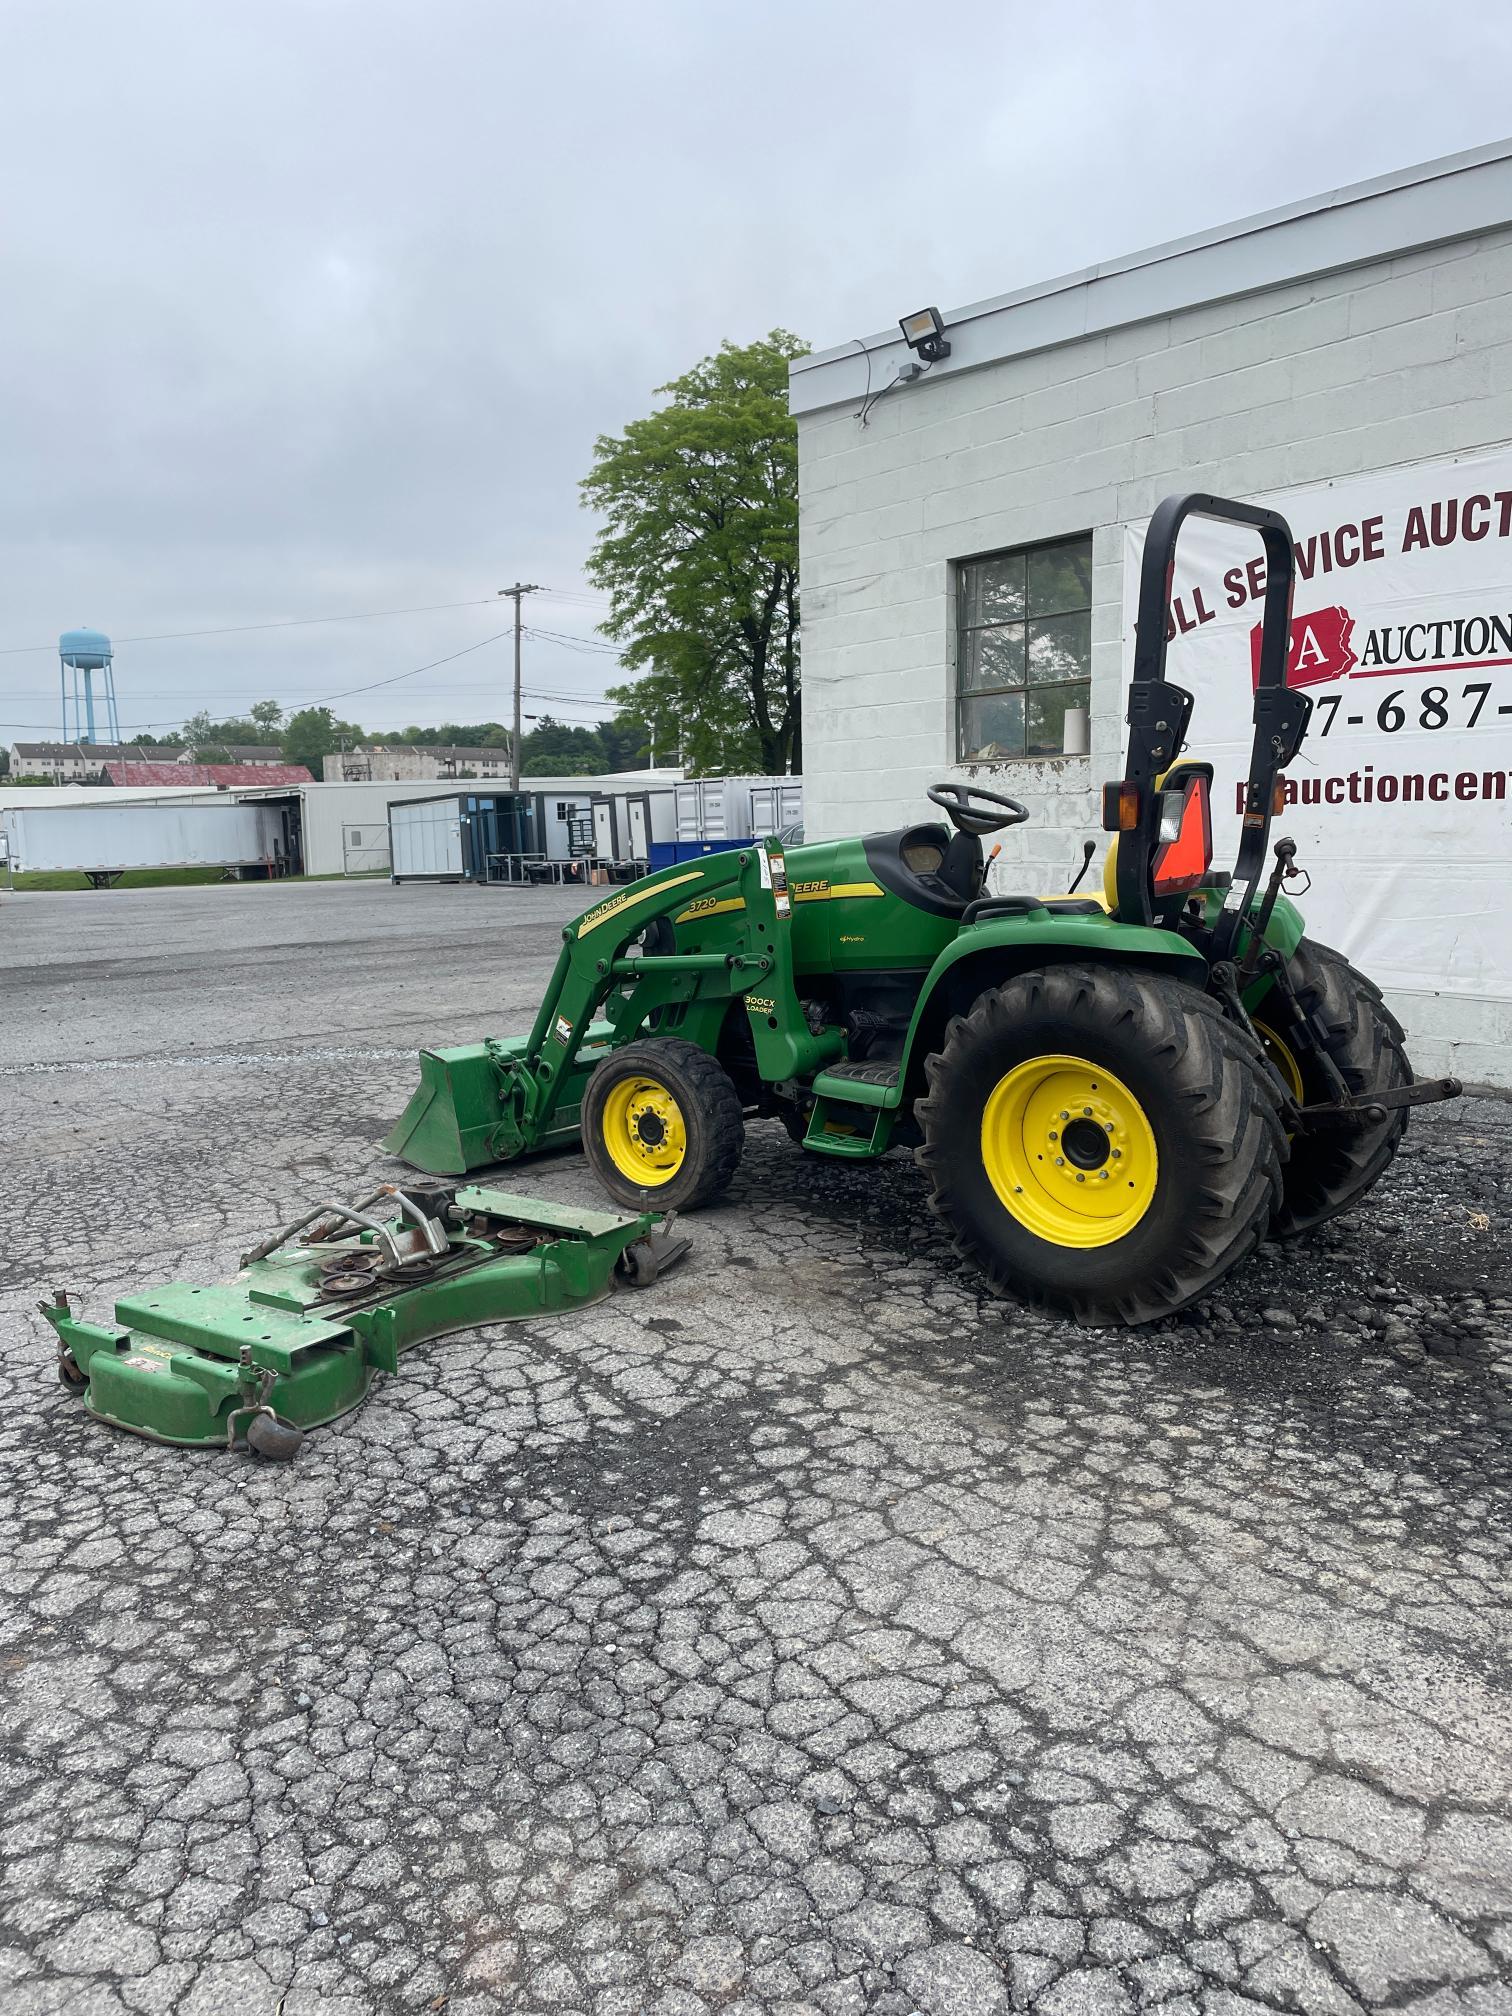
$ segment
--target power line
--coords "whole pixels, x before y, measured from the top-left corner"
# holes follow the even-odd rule
[[[341,691],[318,700],[306,702],[305,706],[323,706],[334,700],[398,683],[478,650],[508,635],[507,631],[493,634],[475,643],[443,657],[386,679]]]
[[[169,633],[143,633],[112,638],[112,644],[133,644],[139,642],[174,641],[237,634],[246,634],[292,627],[309,627],[359,621],[387,619],[418,613],[436,613],[458,609],[491,606],[494,598],[477,598],[443,605],[417,605],[405,608],[294,619],[280,619],[260,623],[220,626]],[[57,652],[57,641],[25,646],[0,647],[0,656]],[[580,604],[598,600],[572,591],[544,590],[549,600]]]
[[[415,613],[431,613],[462,608],[491,606],[487,598],[442,605],[421,605],[410,608],[297,619],[281,619],[269,622],[218,627],[171,633],[149,633],[113,638],[112,644],[127,644],[139,642],[169,641],[273,630],[291,627],[305,627],[402,616]],[[57,652],[58,646],[55,640],[45,645],[0,647],[0,655],[19,655],[38,652]]]
[[[591,655],[610,656],[623,663],[623,655],[615,645],[532,626],[527,632],[531,636]]]
[[[297,708],[285,709],[285,713],[327,705],[334,701],[400,683],[479,650],[510,635],[510,629],[489,636],[459,650],[396,675],[320,697],[302,700]],[[588,708],[612,708],[614,704],[603,696],[584,696],[559,690],[522,688],[529,698]],[[167,730],[183,726],[188,717],[123,724],[132,731]],[[49,730],[53,722],[3,721],[0,725],[7,728]],[[488,686],[465,690],[493,690]],[[223,700],[232,696],[222,695]]]

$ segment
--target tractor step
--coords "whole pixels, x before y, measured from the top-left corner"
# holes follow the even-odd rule
[[[833,1064],[817,1074],[813,1082],[813,1091],[822,1098],[826,1096],[870,1107],[889,1107],[898,1104],[901,1068],[897,1060],[862,1061]]]
[[[894,1108],[860,1100],[849,1090],[843,1099],[824,1095],[818,1078],[814,1087],[819,1094],[810,1112],[803,1146],[812,1152],[850,1159],[874,1159],[887,1151],[898,1115]],[[823,1073],[819,1077],[834,1077],[836,1073]]]
[[[236,1447],[240,1440],[267,1456],[292,1457],[306,1430],[336,1418],[362,1402],[378,1372],[397,1373],[400,1353],[411,1345],[454,1330],[577,1309],[603,1298],[617,1274],[632,1286],[648,1286],[687,1252],[687,1241],[656,1234],[657,1215],[582,1210],[478,1186],[431,1186],[423,1198],[388,1184],[357,1206],[323,1205],[254,1247],[234,1281],[207,1285],[173,1282],[119,1299],[108,1324],[82,1321],[63,1290],[39,1307],[57,1335],[60,1377],[96,1417],[154,1440],[190,1447]],[[372,1214],[388,1198],[399,1208]]]

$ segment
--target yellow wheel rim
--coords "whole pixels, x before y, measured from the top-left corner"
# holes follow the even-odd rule
[[[655,1187],[671,1181],[683,1164],[688,1147],[684,1118],[674,1096],[656,1080],[641,1075],[619,1081],[608,1091],[601,1122],[602,1140],[616,1169],[639,1187]]]
[[[1157,1186],[1158,1158],[1154,1134],[1141,1103],[1120,1079],[1097,1065],[1071,1055],[1045,1055],[1028,1060],[1008,1072],[992,1090],[983,1112],[981,1142],[985,1171],[1002,1206],[1033,1234],[1057,1246],[1086,1249],[1108,1245],[1132,1231],[1150,1207]]]
[[[1295,1055],[1284,1041],[1265,1024],[1252,1018],[1252,1025],[1268,1060],[1278,1071],[1299,1105],[1305,1104],[1301,1071]]]

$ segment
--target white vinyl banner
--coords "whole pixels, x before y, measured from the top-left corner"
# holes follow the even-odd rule
[[[1297,565],[1288,679],[1315,700],[1309,732],[1287,775],[1288,809],[1274,822],[1273,837],[1292,836],[1313,886],[1299,901],[1312,934],[1348,953],[1383,987],[1402,993],[1512,1003],[1512,910],[1507,899],[1512,852],[1512,447],[1478,457],[1386,471],[1254,500],[1282,511],[1294,534]],[[1218,863],[1232,864],[1239,840],[1239,792],[1246,773],[1266,569],[1256,535],[1193,518],[1181,533],[1169,606],[1167,676],[1196,695],[1187,753],[1215,763],[1214,836]],[[1131,672],[1143,525],[1126,528],[1123,627],[1125,679]],[[1437,1017],[1444,1038],[1481,1036],[1471,1016]],[[1410,1022],[1430,1022],[1408,1003]]]

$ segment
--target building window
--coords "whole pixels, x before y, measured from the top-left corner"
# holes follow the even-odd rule
[[[1091,534],[960,562],[957,566],[957,756],[960,761],[991,762],[1014,758],[1062,755],[1066,747],[1065,718],[1068,709],[1089,707],[1092,541]],[[1073,748],[1086,747],[1078,735]]]

